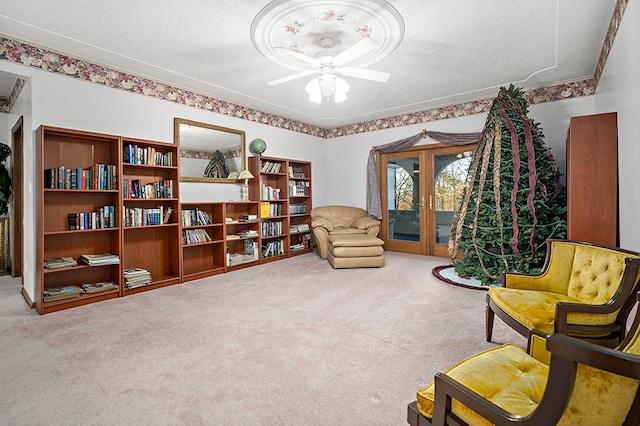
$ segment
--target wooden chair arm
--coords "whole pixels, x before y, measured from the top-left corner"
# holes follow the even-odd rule
[[[585,341],[580,339],[560,334],[553,334],[547,338],[547,348],[552,354],[552,367],[553,369],[554,358],[561,358],[576,363],[587,365],[616,374],[636,379],[640,379],[640,355],[631,354]]]

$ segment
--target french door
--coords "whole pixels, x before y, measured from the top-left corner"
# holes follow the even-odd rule
[[[444,257],[448,257],[447,251],[450,231],[454,215],[461,201],[468,170],[471,163],[473,146],[452,146],[436,145],[423,145],[407,151],[380,155],[380,174],[381,202],[383,214],[382,227],[382,236],[387,250]]]

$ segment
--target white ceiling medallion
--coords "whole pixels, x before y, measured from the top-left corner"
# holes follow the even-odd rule
[[[400,15],[393,7],[383,0],[360,0],[354,1],[342,0],[324,1],[286,0],[277,0],[270,3],[261,10],[254,19],[251,26],[251,39],[256,48],[269,59],[288,68],[301,71],[308,70],[308,64],[294,56],[283,53],[286,48],[310,57],[316,57],[326,52],[320,40],[329,36],[332,40],[331,52],[336,54],[345,50],[364,38],[370,38],[377,44],[376,48],[350,62],[350,66],[365,67],[382,59],[395,50],[404,37],[404,23]]]

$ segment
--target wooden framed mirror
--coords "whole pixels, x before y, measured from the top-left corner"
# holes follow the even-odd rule
[[[180,164],[180,181],[187,182],[234,183],[238,183],[236,177],[241,171],[246,169],[245,140],[245,132],[243,131],[180,118],[174,118],[174,142],[179,146]]]

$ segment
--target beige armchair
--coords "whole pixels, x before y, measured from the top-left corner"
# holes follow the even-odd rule
[[[339,235],[350,235],[367,234],[376,238],[380,230],[380,221],[368,217],[367,212],[361,208],[346,206],[338,206],[334,205],[314,208],[311,212],[311,225],[315,238],[319,254],[322,259],[326,259],[328,255],[330,242],[328,237]]]

